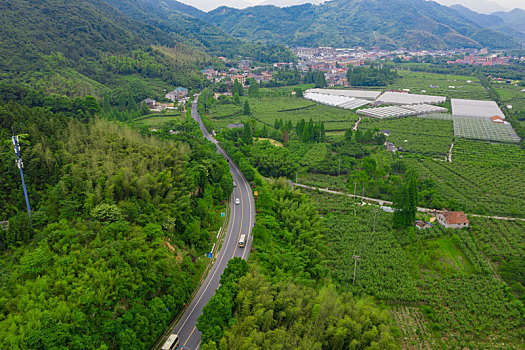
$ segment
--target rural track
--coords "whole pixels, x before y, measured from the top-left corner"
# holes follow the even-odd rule
[[[363,196],[355,195],[348,193],[339,191],[331,190],[327,188],[322,188],[296,183],[290,181],[291,185],[311,190],[319,190],[319,191],[332,194],[343,195],[354,198],[358,198],[364,200],[376,203],[382,206],[391,206],[393,203],[389,201],[373,198]],[[521,218],[498,216],[484,215],[476,214],[472,214],[466,213],[468,216],[484,218],[500,220],[511,221],[521,221],[525,222],[525,218]],[[436,209],[417,207],[418,212],[432,212]]]

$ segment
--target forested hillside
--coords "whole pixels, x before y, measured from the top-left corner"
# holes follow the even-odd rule
[[[100,108],[93,98],[75,99],[48,97],[40,92],[21,89],[17,94],[2,94],[0,108],[1,169],[0,186],[0,221],[9,220],[8,230],[0,229],[0,247],[2,254],[0,261],[0,348],[147,348],[163,333],[169,322],[179,311],[195,287],[203,272],[204,262],[196,258],[209,248],[220,223],[221,202],[231,194],[232,181],[227,164],[200,136],[197,124],[190,118],[168,126],[180,132],[172,136],[167,129],[158,134],[165,140],[141,134],[125,126],[97,119]],[[12,129],[19,135],[26,182],[33,212],[30,219],[26,212],[19,172],[13,161],[15,157],[10,139]]]
[[[184,44],[181,36],[130,18],[103,0],[44,1],[8,0],[0,3],[0,40],[2,47],[0,51],[0,75],[3,79],[26,83],[49,92],[73,97],[93,95],[99,99],[106,94],[110,93],[127,98],[130,91],[138,98],[163,96],[164,90],[180,85],[190,88],[202,87],[206,82],[199,70],[212,62],[211,58],[203,52]]]
[[[255,41],[314,47],[321,46],[345,47],[358,46],[366,47],[379,45],[383,48],[434,48],[483,47],[487,46],[497,48],[516,47],[516,43],[510,38],[501,33],[482,27],[466,19],[454,10],[431,1],[417,0],[393,0],[389,1],[371,0],[332,0],[317,6],[308,4],[283,8],[272,6],[258,6],[240,10],[222,7],[208,13],[209,21],[239,38],[248,38]]]
[[[180,85],[190,89],[202,88],[208,84],[200,70],[218,62],[209,54],[233,57],[244,55],[265,62],[291,61],[295,58],[287,48],[276,45],[266,47],[237,39],[199,18],[202,13],[195,8],[173,1],[163,2],[144,0],[127,1],[99,0],[47,1],[7,0],[0,3],[0,79],[26,83],[48,92],[72,97],[92,95],[101,100],[104,95],[111,95],[111,103],[116,105],[119,98],[129,99],[131,94],[136,103],[147,97],[158,99],[164,97],[166,91]]]
[[[207,21],[207,14],[192,7],[173,0],[166,1],[152,0],[135,0],[131,1],[105,0],[133,19],[152,25],[177,38],[182,42],[199,49],[211,55],[234,58],[240,55],[250,57],[263,63],[289,62],[294,59],[293,54],[280,43],[269,45],[255,44],[251,41],[234,37],[228,32]]]

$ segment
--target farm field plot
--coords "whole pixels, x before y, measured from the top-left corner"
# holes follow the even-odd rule
[[[162,126],[162,125],[172,121],[182,121],[184,118],[179,114],[175,114],[177,115],[162,115],[154,116],[142,119],[138,122],[139,124],[146,125],[150,127]]]
[[[474,166],[464,164],[443,162],[430,159],[408,159],[409,164],[415,168],[421,177],[433,179],[440,193],[447,199],[456,199],[470,213],[525,217],[525,192],[523,192],[523,182],[524,173],[517,173],[515,167],[505,169],[494,167],[488,164],[479,163]]]
[[[325,238],[330,251],[328,265],[332,276],[341,289],[357,293],[361,291],[372,295],[386,303],[395,322],[401,331],[401,344],[404,349],[465,348],[501,348],[520,349],[525,324],[519,306],[504,284],[495,278],[492,270],[476,243],[467,230],[448,230],[439,226],[429,230],[411,232],[391,230],[391,214],[374,211],[375,206],[361,206],[359,201],[343,196],[307,191],[324,218]],[[354,255],[359,256],[354,284],[353,279]],[[503,228],[495,228],[490,232],[494,236],[501,235]],[[473,220],[471,225],[478,225],[479,221]],[[376,230],[372,232],[375,220]]]
[[[308,120],[313,119],[314,122],[325,122],[325,127],[327,131],[332,130],[344,130],[354,125],[358,118],[354,112],[337,108],[314,103],[300,98],[282,96],[278,97],[264,97],[258,98],[244,97],[240,100],[248,99],[252,115],[248,116],[242,115],[241,106],[215,104],[211,110],[211,114],[217,125],[224,126],[229,123],[242,121],[253,117],[261,123],[273,126],[276,119],[282,119],[285,123],[291,121],[294,127],[302,119]]]
[[[325,159],[326,154],[329,143],[324,143],[305,144],[301,142],[294,141],[289,143],[288,146],[291,152],[302,169],[305,169],[318,163]]]
[[[401,331],[401,348],[411,350],[430,350],[438,348],[438,341],[432,338],[431,333],[427,324],[427,321],[424,315],[417,307],[403,306],[393,306],[390,311],[390,314],[396,325]]]
[[[398,74],[400,78],[388,87],[390,89],[410,89],[412,93],[422,93],[436,95],[446,96],[450,98],[483,99],[489,99],[488,93],[484,88],[478,78],[472,76],[450,75],[438,74],[422,72],[414,72],[398,70]],[[471,80],[471,83],[466,82]],[[438,86],[436,87],[429,87],[431,86]],[[420,92],[424,90],[427,92]]]
[[[365,130],[369,129],[390,130],[391,134],[387,138],[387,142],[393,142],[396,147],[402,147],[404,152],[414,153],[434,156],[437,155],[445,155],[448,151],[453,139],[454,132],[452,122],[447,120],[429,119],[411,117],[407,118],[380,120],[367,118],[361,122],[360,127]]]
[[[233,104],[215,104],[211,109],[210,114],[211,118],[216,119],[225,119],[233,117],[233,116],[242,114],[242,106],[240,106]]]
[[[493,89],[497,92],[500,97],[501,101],[506,105],[512,105],[513,110],[525,111],[525,93],[520,91],[525,88],[525,87],[521,86],[516,86],[509,84],[492,84]]]
[[[525,257],[525,222],[521,221],[515,221],[493,220],[482,218],[473,217],[470,219],[472,228],[472,234],[476,239],[484,252],[492,261],[501,261],[516,257]]]
[[[347,184],[347,176],[335,176],[320,174],[305,173],[300,175],[298,179],[299,183],[311,186],[316,186],[320,188],[326,188],[343,191],[348,191]]]
[[[427,119],[448,120],[453,121],[453,117],[451,114],[445,113],[436,113],[434,114],[425,114],[416,116],[419,118],[426,119]]]
[[[525,151],[518,146],[466,140],[457,140],[453,152],[453,163],[447,163],[424,158],[406,160],[418,171],[420,177],[433,179],[442,196],[449,199],[455,198],[463,205],[466,212],[471,213],[521,217],[525,217]]]
[[[523,334],[524,320],[518,308],[506,293],[504,284],[489,276],[485,277],[472,275],[470,276],[454,276],[438,278],[425,278],[420,281],[420,288],[426,302],[430,308],[426,309],[429,316],[436,328],[442,327],[442,339],[448,348],[483,348],[518,349],[522,348],[521,338]]]
[[[343,196],[332,195],[323,193],[317,194],[312,191],[307,191],[313,195],[314,200],[325,217],[326,239],[331,253],[329,263],[332,275],[344,290],[356,293],[361,291],[383,300],[409,301],[413,302],[420,300],[420,295],[416,287],[416,281],[412,278],[410,262],[405,252],[396,239],[393,232],[390,228],[390,215],[381,212],[375,213],[369,208],[360,206],[356,200]],[[356,277],[356,284],[353,283],[353,270],[354,262],[353,255],[360,256]],[[374,216],[376,223],[376,232],[373,232]]]
[[[493,141],[511,143],[520,143],[520,138],[516,133],[510,124],[505,124],[493,123],[489,118],[465,117],[455,117],[453,118],[454,122],[454,135],[457,137],[461,137],[469,139]]]

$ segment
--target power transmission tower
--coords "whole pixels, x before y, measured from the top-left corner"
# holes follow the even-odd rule
[[[14,131],[13,133],[12,140],[14,147],[15,154],[17,155],[17,160],[15,161],[20,171],[25,198],[29,217],[31,216],[31,211],[28,196],[24,178],[23,171],[23,163],[21,157],[20,159],[20,154],[19,137],[14,135]]]

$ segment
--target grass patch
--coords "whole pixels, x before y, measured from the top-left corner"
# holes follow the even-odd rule
[[[176,122],[182,121],[185,119],[179,114],[175,115],[161,115],[163,116],[158,115],[145,118],[139,121],[139,124],[145,125],[149,127],[152,127],[161,126],[167,123],[175,121]]]

